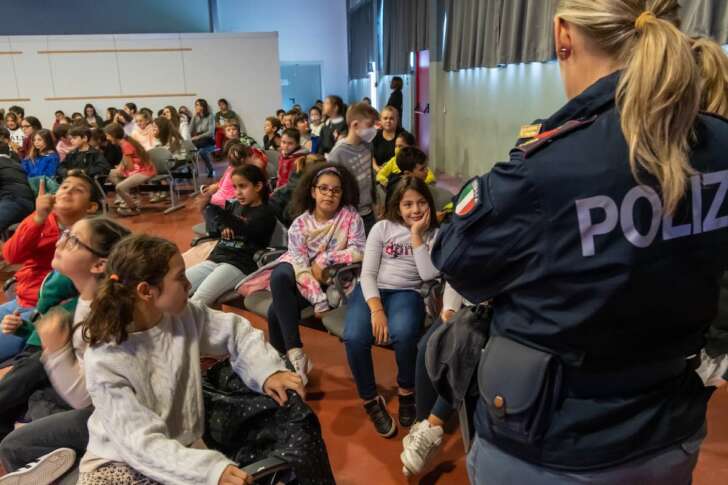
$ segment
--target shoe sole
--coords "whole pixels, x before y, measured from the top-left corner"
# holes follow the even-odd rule
[[[75,462],[76,454],[72,449],[60,449],[55,451],[53,456],[46,459],[31,470],[16,475],[10,474],[0,478],[0,485],[49,485],[61,477],[72,468]]]

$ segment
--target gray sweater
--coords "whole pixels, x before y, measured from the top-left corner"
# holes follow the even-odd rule
[[[334,147],[328,155],[327,160],[332,163],[339,163],[348,169],[356,179],[358,184],[360,199],[358,209],[360,216],[366,216],[372,212],[373,200],[373,185],[372,162],[371,145],[364,143],[357,145],[348,144],[345,140],[341,140]]]
[[[430,255],[431,248],[436,236],[436,231],[429,231],[424,238],[425,244],[413,250],[411,242],[411,233],[409,228],[402,224],[383,219],[374,225],[367,239],[361,274],[360,283],[365,300],[380,296],[379,289],[408,289],[417,290],[421,287],[423,282],[433,280],[439,276],[439,272],[432,263]]]

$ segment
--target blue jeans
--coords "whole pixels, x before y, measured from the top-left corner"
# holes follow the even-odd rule
[[[386,316],[389,334],[389,342],[394,349],[398,368],[397,381],[400,388],[413,389],[415,384],[415,367],[417,352],[417,345],[425,319],[425,308],[423,299],[416,290],[379,290]],[[370,400],[376,397],[377,393],[371,351],[374,340],[371,323],[370,310],[363,296],[361,288],[358,284],[348,301],[345,323],[344,339],[349,365],[355,380],[360,398],[364,400]]]
[[[11,334],[0,333],[0,362],[4,362],[19,353],[25,345],[26,338]],[[18,311],[21,317],[25,318],[33,312],[34,308],[25,308],[19,306],[16,299],[0,305],[0,321],[6,316]]]
[[[2,232],[12,225],[20,222],[32,212],[34,208],[33,202],[25,199],[17,199],[6,197],[1,199],[0,200],[0,232]]]

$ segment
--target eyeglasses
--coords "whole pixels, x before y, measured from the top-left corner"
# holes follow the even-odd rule
[[[325,195],[326,194],[330,194],[336,196],[337,196],[341,195],[343,191],[341,187],[336,187],[323,184],[314,187],[321,193]]]
[[[70,229],[65,229],[61,234],[58,242],[59,246],[64,246],[71,250],[78,249],[76,248],[80,247],[88,251],[92,254],[100,258],[106,257],[109,255],[102,254],[81,241],[80,239],[71,233]]]

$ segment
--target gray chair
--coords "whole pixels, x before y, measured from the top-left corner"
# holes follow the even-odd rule
[[[192,179],[193,189],[192,197],[200,193],[199,172],[198,166],[200,158],[199,152],[196,146],[189,140],[182,140],[182,149],[186,151],[187,157],[186,164],[185,164],[189,171],[189,177]]]
[[[275,187],[275,182],[277,179],[277,175],[278,165],[280,154],[278,151],[272,150],[266,150],[265,152],[268,158],[268,163],[266,167],[267,175],[272,187]]]
[[[439,211],[449,202],[451,202],[454,195],[449,191],[443,188],[436,185],[429,185],[430,192],[432,194],[436,209]]]
[[[177,187],[175,178],[171,172],[171,163],[174,159],[171,153],[168,149],[161,147],[155,147],[147,152],[151,162],[153,163],[157,171],[157,175],[148,181],[149,185],[163,186],[166,181],[169,192],[170,207],[165,210],[163,214],[168,214],[177,210],[184,208],[184,203],[180,203],[179,198],[179,192]]]

